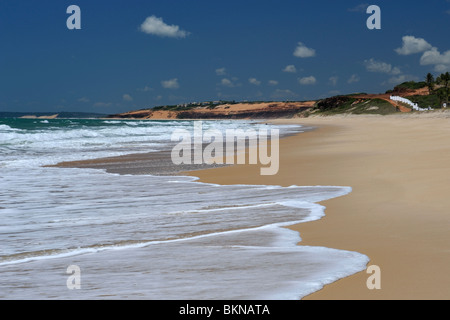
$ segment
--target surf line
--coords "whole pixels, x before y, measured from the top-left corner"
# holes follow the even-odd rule
[[[254,129],[225,129],[225,135],[219,129],[209,129],[204,132],[202,121],[194,121],[193,134],[189,131],[185,129],[178,129],[174,130],[171,136],[171,142],[179,142],[173,148],[171,154],[171,158],[174,165],[190,164],[241,164],[262,165],[260,172],[261,175],[274,175],[278,173],[279,167],[279,129],[270,129],[270,135],[269,130],[261,128],[257,131]],[[246,145],[247,141],[249,146],[248,151],[248,160],[245,152],[242,152]]]

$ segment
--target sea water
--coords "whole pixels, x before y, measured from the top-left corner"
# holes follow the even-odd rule
[[[89,159],[169,149],[171,134],[175,129],[192,129],[193,121],[148,121],[81,119],[0,119],[0,299],[297,299],[320,289],[327,284],[365,269],[369,258],[359,253],[320,247],[302,246],[300,234],[285,227],[293,224],[320,219],[326,209],[317,202],[351,193],[351,187],[327,186],[216,185],[198,182],[196,178],[181,176],[120,175],[94,169],[42,167],[64,161]],[[257,129],[269,125],[248,121],[203,121],[204,129]],[[68,284],[70,278],[69,265],[78,267],[79,288],[72,290]],[[301,126],[268,126],[284,133],[301,132]]]

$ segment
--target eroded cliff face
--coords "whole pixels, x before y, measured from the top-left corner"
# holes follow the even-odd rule
[[[119,114],[111,115],[110,118],[146,119],[226,119],[269,118],[275,118],[292,117],[301,112],[310,109],[315,105],[316,101],[308,101],[304,102],[275,102],[253,103],[246,103],[224,104],[207,107],[203,106],[188,108],[179,107],[177,111],[176,108],[169,108],[161,107],[156,110],[152,109],[138,110]]]

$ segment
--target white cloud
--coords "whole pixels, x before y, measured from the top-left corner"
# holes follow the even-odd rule
[[[408,55],[423,52],[428,50],[432,48],[431,44],[430,44],[425,40],[422,38],[417,38],[413,36],[405,36],[401,39],[403,43],[401,48],[398,48],[394,50],[400,55]]]
[[[274,80],[269,80],[268,83],[269,85],[274,86],[278,85],[278,81]]]
[[[423,53],[420,59],[420,65],[426,66],[429,65],[434,65],[434,71],[439,72],[443,72],[450,71],[450,50],[442,53],[435,47],[422,38],[417,38],[413,36],[405,36],[402,38],[403,42],[403,46],[395,50],[398,54],[407,55],[417,53]]]
[[[420,64],[423,65],[434,65],[435,67],[435,71],[439,72],[443,72],[450,71],[450,50],[442,54],[438,51],[438,49],[433,47],[432,49],[424,52],[420,60]]]
[[[306,47],[302,42],[298,42],[298,44],[295,50],[293,55],[296,57],[303,58],[314,57],[315,55],[315,50],[311,48]]]
[[[358,75],[354,74],[348,79],[347,83],[348,82],[349,84],[353,83],[358,82],[360,81],[360,77]]]
[[[294,73],[298,72],[297,71],[296,67],[293,65],[287,65],[283,70],[283,72]]]
[[[219,68],[215,70],[216,74],[219,75],[226,75],[226,68]]]
[[[303,85],[312,85],[316,83],[317,82],[315,77],[314,76],[310,76],[308,77],[304,77],[299,79],[299,83]]]
[[[255,78],[249,78],[249,83],[251,83],[251,84],[259,86],[261,83],[261,81],[260,81]]]
[[[397,67],[392,67],[392,65],[381,61],[377,61],[372,58],[364,61],[364,64],[367,70],[371,72],[384,73],[388,74],[397,75],[401,73],[400,69]]]
[[[227,78],[225,78],[221,80],[221,84],[224,86],[230,87],[234,87],[234,85],[232,81]]]
[[[145,20],[140,27],[140,30],[145,33],[163,37],[180,38],[184,38],[188,36],[189,32],[180,29],[180,27],[176,25],[169,25],[164,23],[163,19],[152,15]]]
[[[124,94],[122,98],[123,98],[124,101],[133,101],[133,97],[132,99],[131,95],[127,94]]]
[[[162,87],[168,89],[178,89],[179,87],[178,79],[177,78],[173,78],[175,79],[172,79],[164,81],[161,82]]]

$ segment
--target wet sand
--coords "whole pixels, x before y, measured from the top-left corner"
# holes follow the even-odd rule
[[[317,129],[280,140],[280,171],[274,176],[260,176],[259,165],[239,165],[185,173],[199,177],[200,181],[224,184],[268,184],[285,186],[294,185],[322,185],[349,186],[353,188],[352,194],[324,202],[326,216],[320,220],[291,227],[300,232],[302,239],[300,245],[319,246],[355,251],[365,254],[371,259],[368,265],[378,265],[381,271],[381,289],[368,290],[366,282],[371,274],[362,272],[340,280],[305,298],[314,299],[450,299],[450,276],[448,272],[450,263],[450,154],[450,131],[449,120],[446,115],[427,116],[370,116],[334,117],[282,120],[289,123],[298,123],[316,127]]]

